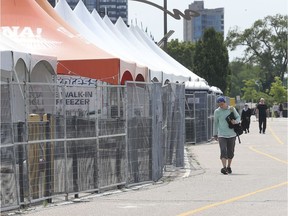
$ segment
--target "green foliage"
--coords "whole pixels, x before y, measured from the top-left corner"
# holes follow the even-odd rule
[[[242,97],[242,99],[248,102],[258,102],[260,98],[265,98],[267,104],[271,103],[270,102],[270,98],[271,98],[267,93],[259,91],[262,89],[260,89],[261,87],[258,80],[256,79],[251,79],[247,80],[243,80],[244,86],[241,90],[243,92]]]
[[[184,66],[190,70],[192,70],[193,66],[193,57],[195,50],[195,46],[193,43],[189,42],[179,42],[178,39],[173,39],[167,44],[167,48],[166,52],[172,57]]]
[[[195,54],[193,59],[194,63],[193,68],[193,72],[203,78],[212,86],[216,86],[222,90],[222,91],[227,93],[229,78],[230,71],[228,66],[229,62],[228,51],[224,43],[223,35],[221,33],[217,32],[212,28],[210,28],[205,30],[202,39],[196,42],[196,47]]]
[[[288,28],[287,23],[288,17],[287,15],[283,16],[283,15],[278,14],[274,16],[266,16],[263,20],[259,20],[255,21],[251,28],[246,29],[241,32],[237,27],[229,31],[225,41],[230,50],[234,50],[239,46],[245,46],[244,57],[241,61],[248,62],[252,64],[257,65],[261,68],[260,82],[264,91],[269,90],[274,79],[277,75],[283,83],[284,79],[284,75],[287,70],[287,34]]]
[[[180,42],[176,39],[168,43],[167,53],[186,67],[207,81],[210,86],[217,86],[227,95],[235,98],[238,94],[243,99],[257,101],[262,97],[269,103],[273,104],[277,100],[282,101],[283,87],[278,83],[282,82],[285,87],[285,99],[287,102],[287,78],[285,78],[285,72],[287,72],[287,37],[288,27],[287,22],[288,16],[278,15],[272,16],[268,16],[261,20],[255,21],[251,28],[241,31],[237,28],[230,30],[224,43],[222,34],[217,32],[213,29],[206,30],[201,40],[194,44],[190,42]],[[232,62],[228,65],[228,53],[227,48],[234,50],[239,46],[244,46],[245,49],[243,58]],[[276,81],[274,85],[274,77],[279,77],[280,81]]]
[[[231,70],[229,90],[230,94],[228,95],[231,97],[235,97],[238,95],[243,97],[243,89],[246,80],[253,80],[254,84],[253,85],[255,89],[255,90],[260,91],[260,83],[259,79],[260,69],[258,66],[254,66],[250,64],[246,64],[240,61],[234,61],[229,64],[230,70]]]
[[[275,81],[271,84],[271,88],[269,92],[268,91],[264,92],[260,91],[261,90],[258,82],[259,81],[254,79],[244,80],[244,86],[241,90],[243,93],[242,99],[248,102],[256,101],[257,102],[261,98],[265,98],[266,102],[266,104],[272,106],[274,102],[275,103],[278,104],[280,103],[287,102],[287,92],[288,94],[287,88],[283,86],[281,81],[279,77],[275,77]]]
[[[257,100],[259,97],[259,91],[257,91],[257,89],[256,80],[252,79],[253,80],[244,80],[244,87],[242,88],[243,94],[242,99],[246,100],[247,101],[257,101]]]
[[[286,88],[283,86],[281,81],[279,77],[275,77],[275,81],[271,84],[271,88],[269,94],[273,97],[274,101],[274,102],[279,103],[287,102],[287,88]]]

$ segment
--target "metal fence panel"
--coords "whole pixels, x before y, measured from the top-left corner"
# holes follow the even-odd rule
[[[15,144],[17,141],[17,123],[13,123],[12,117],[13,113],[12,109],[13,107],[13,85],[10,83],[1,83],[1,99],[0,97],[1,105],[0,111],[1,115],[1,119],[0,126],[1,127],[0,134],[0,169],[1,193],[1,209],[7,210],[12,208],[16,208],[19,206],[20,200],[18,188],[18,183],[17,185],[19,174],[18,176],[19,171],[22,171],[23,166],[19,168],[19,166],[23,164],[23,160],[19,164],[19,156],[18,159],[16,154],[17,150],[17,146]]]
[[[166,165],[183,166],[184,164],[184,147],[185,139],[184,141],[185,133],[185,86],[178,84],[170,84],[163,87],[162,101],[163,103],[163,131],[164,137],[164,159]]]
[[[196,143],[196,128],[195,123],[196,125],[195,116],[195,95],[193,94],[185,94],[185,139],[186,143]]]
[[[99,171],[98,175],[99,181],[99,188],[104,188],[109,186],[122,185],[126,183],[126,139],[126,118],[125,111],[126,107],[125,92],[125,86],[116,86],[98,85],[97,90],[98,130],[98,167]]]
[[[53,197],[61,195],[75,194],[98,190],[104,188],[150,181],[156,181],[163,176],[164,167],[168,165],[177,166],[183,166],[185,128],[184,117],[185,113],[184,92],[184,85],[176,84],[162,87],[160,83],[136,83],[129,83],[125,86],[112,86],[99,83],[95,86],[77,86],[57,84],[29,83],[1,83],[1,190],[1,211],[44,200],[51,202]]]
[[[154,83],[152,87],[153,88],[151,97],[152,101],[152,129],[153,127],[152,134],[152,181],[156,181],[163,176],[164,161],[163,140],[162,128],[163,114],[162,93],[162,87],[160,83]]]
[[[0,97],[1,105],[1,117],[0,115],[1,120],[0,124],[1,128],[1,132],[0,136],[1,136],[0,142],[1,146],[5,144],[13,143],[12,142],[12,138],[13,140],[12,133],[12,109],[10,101],[11,101],[11,85],[9,84],[1,84],[1,99]]]
[[[138,83],[126,83],[127,93],[127,144],[128,166],[128,183],[135,183],[152,180],[152,104],[151,100],[152,90],[152,84]]]
[[[196,126],[196,143],[206,142],[208,139],[208,129],[207,114],[208,110],[207,99],[207,92],[194,92],[197,103],[195,103],[195,108]]]
[[[1,208],[4,209],[8,209],[12,207],[18,207],[19,203],[19,199],[17,187],[16,183],[17,181],[17,170],[14,158],[14,152],[15,154],[14,147],[12,146],[3,146],[5,147],[1,147],[1,161],[0,159],[1,165],[0,179],[1,185]]]
[[[208,118],[207,116],[208,120],[208,140],[211,140],[213,136],[213,132],[214,116],[214,111],[216,108],[216,102],[215,104],[216,99],[216,95],[210,94],[207,95],[208,99]]]

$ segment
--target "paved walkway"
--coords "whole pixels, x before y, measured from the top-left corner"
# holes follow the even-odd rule
[[[184,216],[192,215],[211,216],[225,215],[230,216],[287,216],[288,211],[287,196],[287,150],[288,118],[268,119],[267,129],[266,134],[259,134],[258,123],[253,117],[249,134],[243,134],[241,137],[242,144],[236,144],[235,157],[232,165],[233,173],[230,175],[224,175],[220,173],[221,163],[219,156],[219,148],[217,142],[213,142],[204,144],[190,145],[186,147],[187,155],[185,169],[181,169],[157,183],[153,184],[149,184],[127,190],[117,191],[110,192],[110,195],[91,195],[82,199],[71,202],[62,202],[44,207],[43,206],[31,208],[21,213],[31,216],[51,216],[57,215],[66,216],[83,215],[88,216],[92,215],[109,216]]]

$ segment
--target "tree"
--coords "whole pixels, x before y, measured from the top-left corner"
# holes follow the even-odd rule
[[[255,21],[251,28],[245,29],[242,33],[237,27],[229,31],[225,42],[230,49],[233,50],[240,46],[245,46],[244,56],[241,60],[249,63],[258,65],[261,69],[262,76],[261,81],[263,90],[270,89],[270,88],[275,76],[279,76],[282,81],[284,80],[284,75],[287,70],[287,33],[288,29],[287,24],[288,15],[283,16],[283,15],[278,14],[274,16],[266,16],[263,20],[259,20]]]
[[[195,54],[193,60],[194,64],[193,68],[193,72],[206,80],[211,86],[215,86],[219,88],[224,92],[226,92],[228,86],[229,80],[229,75],[230,73],[228,65],[229,63],[228,51],[224,43],[223,35],[221,33],[217,32],[212,28],[210,28],[205,30],[202,39],[196,42],[196,47]]]
[[[242,99],[246,100],[247,101],[257,101],[259,97],[259,91],[257,91],[257,87],[256,80],[252,79],[248,80],[244,80],[244,87],[242,88],[243,94]]]
[[[279,77],[275,77],[275,81],[271,84],[271,88],[269,94],[272,96],[276,103],[280,103],[287,102],[287,89],[283,86],[281,81]]]
[[[246,64],[241,61],[234,61],[228,64],[231,71],[230,79],[229,92],[229,96],[231,97],[235,97],[238,95],[243,96],[243,88],[245,85],[245,81],[248,80],[253,80],[252,83],[253,88],[255,88],[255,90],[260,91],[261,89],[261,85],[259,77],[260,77],[260,69],[258,66],[254,66],[251,64]]]
[[[179,43],[178,39],[174,40],[173,38],[167,45],[167,49],[166,52],[172,57],[184,66],[190,70],[192,70],[193,66],[193,57],[195,50],[195,46],[193,43],[189,42],[183,42]]]

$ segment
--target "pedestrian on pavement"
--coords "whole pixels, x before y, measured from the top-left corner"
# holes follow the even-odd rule
[[[235,119],[231,120],[232,125],[240,122],[240,116],[234,107],[228,105],[224,97],[220,95],[217,99],[218,108],[214,111],[214,120],[213,135],[215,140],[219,141],[220,153],[220,158],[223,167],[220,172],[226,175],[232,173],[231,165],[234,154],[235,144],[236,138],[236,134],[233,128],[229,128],[228,121],[227,123],[226,117],[232,112],[234,113]]]
[[[265,103],[264,97],[263,99],[262,97],[257,105],[256,110],[256,115],[258,116],[259,126],[259,131],[260,135],[261,133],[265,134],[267,122],[267,118],[269,110],[266,104]]]
[[[244,107],[241,114],[241,125],[243,129],[243,130],[246,134],[247,132],[249,133],[250,124],[250,120],[251,118],[252,112],[247,103],[245,103]]]

